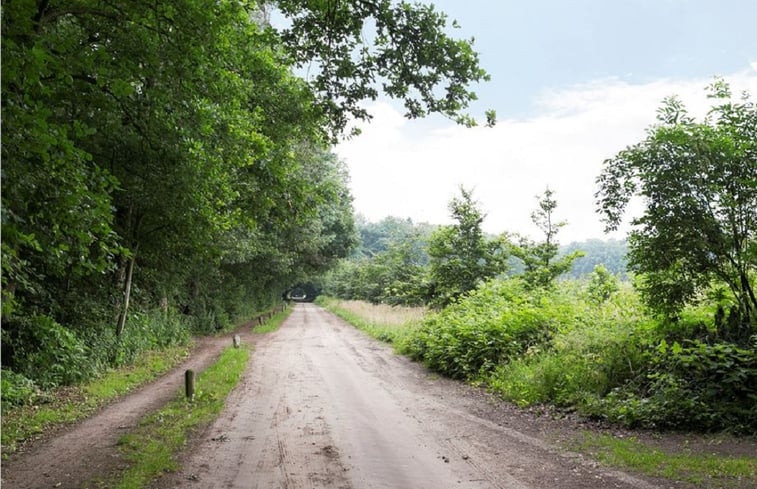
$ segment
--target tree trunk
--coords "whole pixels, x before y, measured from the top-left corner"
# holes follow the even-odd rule
[[[132,281],[133,271],[136,255],[136,251],[129,260],[124,287],[124,299],[123,308],[119,316],[116,328],[116,334],[117,338],[120,338],[123,332],[128,311]]]

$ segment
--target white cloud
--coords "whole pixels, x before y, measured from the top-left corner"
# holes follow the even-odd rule
[[[532,235],[536,233],[529,216],[536,203],[535,197],[548,186],[555,191],[559,204],[558,217],[569,221],[560,236],[562,242],[605,237],[594,206],[595,179],[604,160],[643,138],[645,129],[655,121],[656,110],[663,97],[677,94],[695,116],[703,116],[708,106],[703,89],[712,80],[700,79],[683,81],[665,80],[635,86],[613,78],[571,87],[547,91],[540,97],[538,114],[529,119],[503,119],[493,128],[466,128],[450,125],[424,131],[418,130],[419,123],[405,120],[390,104],[382,102],[370,107],[375,120],[363,130],[363,135],[338,145],[336,151],[347,163],[350,169],[355,209],[373,221],[389,215],[412,218],[415,222],[449,223],[447,204],[460,184],[475,188],[474,195],[488,215],[483,227],[490,233],[509,231]],[[745,89],[757,95],[757,77],[753,71],[727,76],[736,94]]]

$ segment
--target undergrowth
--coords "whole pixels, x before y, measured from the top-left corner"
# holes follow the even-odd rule
[[[406,342],[418,327],[428,311],[423,307],[393,306],[372,304],[366,301],[337,299],[321,296],[314,301],[372,337],[391,344],[400,352],[404,351]]]
[[[583,415],[633,427],[727,431],[740,434],[757,434],[757,337],[748,345],[733,344],[714,327],[714,308],[705,306],[688,308],[675,323],[651,315],[641,303],[638,295],[628,284],[599,301],[595,299],[584,284],[566,280],[550,290],[529,290],[517,279],[489,281],[457,302],[430,316],[404,340],[404,352],[447,376],[481,383],[500,396],[521,406],[545,403],[576,411]]]
[[[20,443],[57,425],[74,422],[87,417],[103,405],[115,398],[145,383],[158,377],[183,361],[189,352],[186,346],[176,346],[160,351],[143,352],[134,364],[110,371],[98,379],[78,386],[62,388],[48,392],[44,392],[34,387],[30,387],[28,392],[24,394],[26,400],[25,404],[13,406],[4,402],[2,417],[2,449],[4,457],[16,451]],[[6,383],[8,371],[3,371],[3,398],[7,395]]]

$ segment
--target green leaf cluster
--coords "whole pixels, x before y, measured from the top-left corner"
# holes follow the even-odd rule
[[[659,123],[650,128],[644,140],[627,148],[605,162],[603,170],[598,178],[597,207],[609,230],[617,228],[632,197],[643,197],[645,204],[644,214],[631,222],[634,226],[629,238],[629,264],[632,270],[643,274],[641,289],[649,306],[674,319],[685,305],[697,302],[713,283],[723,283],[729,288],[736,310],[736,317],[745,331],[742,337],[745,341],[757,329],[757,301],[754,290],[754,281],[757,274],[757,114],[757,108],[747,93],[738,101],[732,100],[729,85],[717,79],[708,90],[714,105],[703,121],[697,123],[677,98],[668,98],[658,113]]]

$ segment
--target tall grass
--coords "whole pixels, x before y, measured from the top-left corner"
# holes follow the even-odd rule
[[[335,299],[321,296],[315,302],[336,314],[348,322],[376,339],[393,344],[399,351],[403,350],[405,342],[420,325],[429,312],[427,308],[423,307],[393,306],[382,304],[374,304],[364,301]]]

